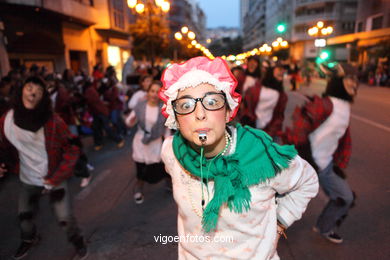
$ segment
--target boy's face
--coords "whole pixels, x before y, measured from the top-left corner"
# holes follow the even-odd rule
[[[350,76],[346,76],[343,78],[343,82],[345,89],[349,95],[353,97],[354,96],[357,94],[358,85],[358,81],[357,77]]]
[[[34,109],[39,103],[42,99],[43,95],[43,88],[40,86],[31,82],[25,84],[22,91],[22,101],[26,109]]]
[[[255,60],[251,59],[248,61],[247,68],[250,73],[253,73],[257,68],[259,64]]]
[[[152,83],[153,82],[153,78],[151,77],[146,77],[142,82],[142,87],[144,91],[147,91],[149,87]]]
[[[176,114],[176,116],[180,131],[184,138],[188,140],[192,146],[198,147],[202,145],[202,143],[199,139],[199,133],[204,131],[207,135],[207,140],[204,144],[206,149],[209,153],[218,152],[222,151],[225,145],[225,132],[226,124],[229,120],[231,114],[230,110],[226,109],[226,103],[221,109],[213,111],[206,110],[200,102],[196,103],[195,110],[189,114],[183,115]],[[188,97],[196,99],[197,98],[203,98],[208,93],[220,92],[213,86],[209,84],[201,84],[196,87],[190,87],[180,91],[177,98]]]

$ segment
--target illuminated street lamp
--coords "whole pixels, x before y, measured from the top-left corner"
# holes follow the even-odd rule
[[[130,8],[134,8],[137,4],[137,0],[128,0],[127,3]]]
[[[137,5],[136,3],[135,9],[137,13],[142,14],[145,10],[145,8],[144,4],[140,3],[138,3]]]
[[[164,1],[161,6],[161,7],[163,11],[164,12],[168,12],[170,9],[170,4],[171,3],[167,2]]]
[[[147,4],[152,4],[154,3],[150,3],[151,0],[137,1],[139,0],[127,0],[128,7],[135,10],[138,14],[140,14],[144,13],[146,8],[144,2]],[[164,0],[155,0],[155,5],[160,8],[163,12],[167,13],[170,9],[170,4],[168,1]]]
[[[279,37],[274,41],[273,41],[271,45],[273,46],[271,47],[277,48],[282,47],[280,48],[284,48],[288,47],[288,42],[281,37]]]
[[[138,14],[137,21],[134,25],[135,27],[138,26],[138,22],[145,20],[148,28],[147,32],[145,34],[149,40],[148,47],[151,50],[148,54],[152,64],[154,67],[155,51],[155,45],[158,44],[154,39],[156,38],[155,35],[159,33],[154,31],[153,21],[154,17],[158,16],[162,19],[166,19],[166,17],[163,18],[164,13],[169,12],[170,7],[170,3],[166,0],[127,0],[127,4],[129,8],[137,14]]]
[[[181,29],[181,32],[184,34],[188,33],[189,29],[187,26],[183,26]]]
[[[279,44],[284,48],[288,46],[288,42],[286,41],[283,41]]]
[[[160,7],[161,7],[163,2],[165,1],[163,0],[155,0],[155,4]]]
[[[308,29],[308,35],[316,38],[314,42],[314,46],[317,48],[317,52],[318,58],[317,56],[316,61],[317,63],[321,63],[329,59],[330,58],[330,54],[328,51],[324,51],[320,52],[322,48],[326,46],[326,39],[323,39],[323,37],[328,36],[333,33],[334,30],[332,26],[329,26],[325,27],[325,23],[322,21],[318,21],[315,26],[312,27]]]
[[[180,41],[181,39],[182,41],[183,37],[181,33],[180,32],[176,32],[174,36],[176,40]]]
[[[188,34],[188,38],[192,40],[194,40],[196,37],[195,33],[191,31],[189,31]]]
[[[324,27],[324,22],[320,21],[316,23],[316,25],[308,29],[308,35],[311,36],[325,36],[329,35],[333,33],[333,27],[331,26]]]

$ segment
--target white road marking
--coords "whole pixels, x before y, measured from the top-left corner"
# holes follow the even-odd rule
[[[367,119],[356,115],[355,114],[351,114],[351,117],[357,120],[365,123],[378,128],[384,130],[388,132],[390,132],[390,127],[388,127],[379,123],[377,123],[373,121]]]

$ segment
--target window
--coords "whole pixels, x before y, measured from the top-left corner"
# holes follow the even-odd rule
[[[124,13],[123,10],[125,9],[123,5],[123,0],[112,0],[112,17],[114,25],[114,27],[122,29],[125,29]]]
[[[371,28],[372,30],[379,29],[383,27],[382,24],[383,26],[383,16],[379,16],[372,19],[372,28]]]
[[[358,22],[357,28],[357,32],[362,32],[363,30],[363,22]]]
[[[350,32],[354,31],[354,29],[355,23],[353,22],[344,22],[346,23],[342,23],[342,27],[346,32]]]
[[[73,0],[75,1],[85,5],[93,6],[94,5],[94,1],[92,0]]]

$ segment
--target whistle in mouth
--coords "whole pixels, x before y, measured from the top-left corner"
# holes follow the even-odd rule
[[[203,143],[207,141],[207,136],[206,132],[199,132],[199,138],[200,142],[202,142]]]

